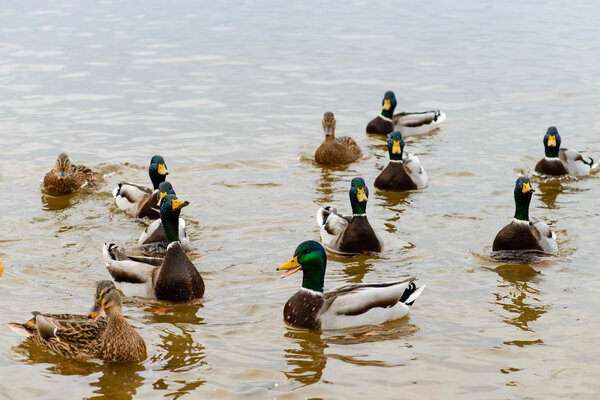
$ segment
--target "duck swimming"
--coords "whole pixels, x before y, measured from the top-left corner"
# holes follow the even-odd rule
[[[332,165],[347,164],[357,160],[362,156],[362,152],[360,148],[352,138],[345,136],[337,138],[335,136],[336,121],[333,112],[325,112],[322,123],[325,139],[315,153],[315,161],[320,164],[327,165]]]
[[[500,230],[496,236],[493,243],[493,251],[512,250],[539,250],[547,253],[554,254],[558,254],[558,249],[556,241],[556,236],[546,223],[535,218],[529,219],[529,206],[534,190],[531,186],[530,180],[525,177],[519,177],[516,182],[514,191],[515,207],[515,213],[513,221]]]
[[[43,182],[43,191],[52,196],[61,196],[73,193],[78,190],[83,186],[95,182],[96,178],[94,173],[90,168],[79,165],[72,165],[70,160],[67,154],[63,152],[59,154],[54,166],[45,176]]]
[[[397,102],[395,95],[392,91],[387,91],[382,102],[382,110],[381,114],[370,121],[366,128],[367,134],[383,134],[387,135],[396,130],[401,131],[404,136],[411,136],[425,134],[437,128],[445,119],[447,115],[439,110],[435,110],[419,112],[402,112],[394,114],[394,112]]]
[[[424,290],[425,286],[417,287],[414,282],[415,278],[409,278],[398,282],[348,284],[325,291],[323,290],[327,259],[325,251],[319,242],[312,241],[305,241],[297,247],[291,260],[276,269],[286,271],[281,277],[286,277],[300,270],[303,272],[302,288],[287,300],[284,309],[284,320],[290,324],[311,329],[339,329],[364,325],[376,325],[388,321],[398,319],[408,314],[411,306]]]
[[[556,176],[561,175],[589,175],[593,167],[593,159],[586,157],[587,161],[578,151],[560,148],[561,142],[561,138],[555,126],[549,126],[543,140],[545,151],[545,157],[538,162],[535,167],[535,171],[543,174]]]
[[[388,150],[390,161],[374,182],[374,186],[380,189],[400,191],[420,189],[426,187],[428,182],[428,177],[417,156],[409,153],[403,159],[403,153],[405,144],[402,135],[399,131],[394,131],[388,140]]]

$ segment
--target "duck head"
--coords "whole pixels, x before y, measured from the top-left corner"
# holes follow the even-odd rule
[[[286,277],[300,270],[303,270],[303,282],[302,287],[308,289],[319,292],[323,292],[324,277],[326,268],[326,262],[327,258],[324,248],[318,242],[310,240],[302,243],[297,247],[291,260],[277,268],[278,271],[286,270],[281,277]]]
[[[515,206],[515,219],[525,221],[529,221],[528,215],[528,211],[530,203],[534,190],[531,186],[530,178],[524,177],[519,177],[516,181],[514,192]]]
[[[390,119],[394,118],[393,117],[394,110],[397,104],[397,99],[396,101],[395,94],[391,91],[387,91],[384,95],[384,97],[382,101],[382,110],[381,115],[386,118]]]
[[[363,215],[366,213],[366,209],[368,198],[369,193],[368,189],[365,184],[363,178],[358,177],[351,180],[351,187],[349,191],[350,200],[354,216],[355,215]]]
[[[559,156],[560,145],[561,143],[561,139],[556,127],[550,126],[547,130],[543,140],[544,145],[545,149],[545,156],[549,158],[555,158]]]
[[[54,168],[58,176],[58,180],[63,180],[67,178],[71,168],[71,163],[69,158],[67,154],[63,152],[59,154]]]
[[[324,134],[326,139],[333,139],[334,137],[336,125],[336,121],[333,113],[331,112],[326,112],[322,120],[322,124],[324,132]]]
[[[160,183],[165,181],[167,173],[169,174],[163,157],[159,155],[156,155],[151,158],[149,169],[149,173],[151,181],[152,181],[154,190],[158,189]]]
[[[182,201],[172,194],[167,194],[162,198],[160,208],[160,216],[166,236],[168,244],[179,240],[179,234],[178,229],[180,212],[182,208],[190,204],[188,201]]]
[[[168,194],[176,195],[176,194],[172,186],[169,182],[165,181],[160,183],[158,188],[157,197],[157,205],[160,206],[162,198]]]
[[[94,305],[87,315],[88,319],[93,322],[97,321],[103,310],[109,315],[115,313],[122,313],[122,299],[113,282],[108,280],[104,280],[97,283],[96,292],[94,300]]]
[[[402,161],[403,150],[405,145],[402,135],[400,131],[392,132],[388,141],[388,149],[390,160],[397,161]]]

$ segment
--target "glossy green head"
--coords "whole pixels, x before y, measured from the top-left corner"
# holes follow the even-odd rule
[[[392,132],[388,141],[388,149],[390,160],[398,161],[402,161],[403,150],[405,145],[400,130]]]
[[[163,197],[167,195],[168,194],[176,195],[176,194],[172,186],[169,182],[165,181],[160,183],[158,188],[157,197],[157,205],[160,206]]]
[[[179,241],[178,232],[180,209],[190,204],[188,201],[182,201],[172,194],[168,194],[163,197],[160,208],[160,213],[161,219],[166,236],[168,245],[172,242]]]
[[[312,240],[301,243],[295,250],[293,258],[285,264],[281,265],[277,270],[287,270],[282,276],[283,278],[301,270],[303,271],[303,280],[302,287],[308,289],[319,292],[323,292],[324,278],[325,274],[327,257],[324,248],[317,242]]]
[[[558,158],[559,154],[561,139],[556,127],[550,126],[547,130],[543,140],[544,145],[545,149],[545,156],[549,158]]]
[[[386,118],[391,119],[392,119],[395,108],[397,104],[397,99],[396,101],[395,94],[391,91],[387,91],[384,95],[384,97],[382,101],[382,110],[381,115]]]
[[[516,209],[514,218],[520,220],[525,221],[529,221],[528,215],[528,211],[530,203],[534,190],[531,186],[530,180],[525,177],[519,177],[516,182],[514,192],[514,196]]]
[[[151,181],[152,181],[154,190],[158,189],[160,183],[165,181],[166,176],[169,172],[168,171],[163,157],[159,155],[156,155],[151,158],[149,169],[149,173]]]
[[[349,195],[352,208],[354,215],[362,215],[366,213],[366,210],[369,192],[363,179],[359,177],[355,178],[351,181],[351,187],[349,191]]]

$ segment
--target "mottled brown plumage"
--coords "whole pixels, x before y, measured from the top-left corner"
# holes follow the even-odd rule
[[[127,323],[122,314],[122,304],[120,295],[111,281],[102,281],[97,284],[95,300],[95,308],[87,316],[72,314],[45,314],[34,312],[34,317],[23,324],[15,323],[9,324],[13,330],[27,336],[38,345],[50,349],[56,353],[67,357],[96,358],[114,362],[124,362],[141,361],[146,358],[146,348],[145,343],[141,336]],[[103,309],[106,313],[108,318],[97,318]]]
[[[335,133],[336,121],[332,112],[326,112],[322,121],[324,131],[325,139],[315,153],[315,161],[320,164],[327,165],[334,165],[347,164],[357,160],[362,156],[362,151],[356,142],[351,138],[347,136],[336,138]]]
[[[45,176],[43,182],[43,191],[53,196],[60,196],[73,193],[79,189],[85,184],[89,184],[95,182],[95,176],[92,170],[87,167],[79,165],[72,165],[67,154],[60,153],[54,166]]]

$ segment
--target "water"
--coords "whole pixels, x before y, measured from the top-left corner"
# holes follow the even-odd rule
[[[530,172],[543,153],[542,138],[548,125],[558,126],[564,145],[600,157],[597,110],[600,103],[598,5],[594,2],[440,2],[395,4],[355,0],[341,4],[306,1],[293,4],[261,1],[231,2],[12,2],[0,10],[0,186],[5,194],[0,200],[0,254],[6,269],[0,281],[0,390],[3,398],[56,398],[68,391],[71,398],[233,398],[459,398],[481,399],[576,397],[595,398],[598,391],[599,276],[597,272],[598,176],[550,181],[535,176],[531,214],[547,221],[558,235],[559,257],[524,266],[498,262],[489,256],[494,234],[512,218],[514,178]],[[123,366],[59,358],[12,334],[6,322],[27,320],[30,310],[83,313],[91,306],[95,281],[109,278],[100,254],[104,241],[134,249],[144,224],[116,211],[110,191],[121,180],[148,183],[147,165],[153,153],[165,156],[177,194],[192,204],[183,210],[195,249],[191,255],[208,287],[202,302],[177,306],[135,298],[124,299],[124,315],[146,340],[149,358],[139,365]],[[387,246],[382,255],[347,258],[330,255],[325,285],[393,280],[415,275],[427,288],[408,317],[379,326],[318,333],[286,326],[282,319],[283,304],[301,286],[298,274],[281,281],[275,268],[289,259],[300,241],[319,238],[314,216],[318,206],[328,204],[349,213],[347,189],[353,176],[363,176],[370,187],[369,219]],[[407,141],[407,150],[418,154],[430,177],[430,187],[418,192],[386,195],[371,185],[388,160],[383,139],[364,135],[365,124],[376,114],[384,91],[395,90],[401,110],[443,109],[449,117],[436,134]],[[102,175],[99,188],[57,200],[40,194],[40,182],[62,150]],[[322,138],[320,119],[328,109],[336,114],[338,135],[353,135],[367,157],[345,168],[320,168],[311,159]]]

